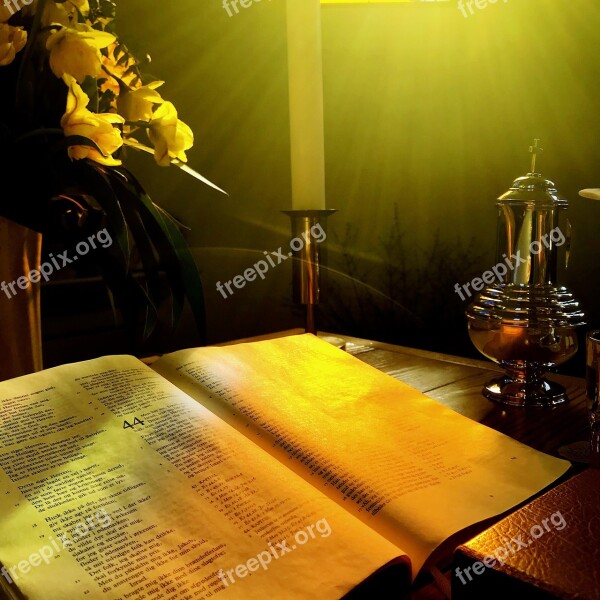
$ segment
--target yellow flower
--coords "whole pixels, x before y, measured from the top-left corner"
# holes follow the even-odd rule
[[[120,64],[115,55],[117,44],[114,43],[107,47],[107,57],[102,53],[102,64],[110,74],[114,76],[113,78],[106,73],[106,79],[99,88],[103,92],[111,89],[116,96],[119,96],[120,90],[118,83],[114,78],[117,77],[130,88],[134,88],[141,87],[141,81],[136,80],[136,72],[130,69],[136,65],[135,61],[130,55],[123,61],[123,55],[119,54]]]
[[[89,13],[89,5],[87,0],[70,0],[62,3],[58,3],[51,0],[45,6],[42,22],[43,26],[47,26],[57,23],[67,27],[75,25],[78,21],[79,13],[85,16]]]
[[[162,98],[156,89],[165,83],[161,81],[156,81],[134,90],[128,91],[120,94],[117,101],[118,112],[124,117],[126,121],[134,122],[141,121],[150,121],[153,116],[154,105],[164,103]]]
[[[50,66],[54,74],[61,78],[66,74],[72,75],[81,84],[87,75],[97,79],[102,72],[100,49],[108,46],[116,40],[114,36],[106,32],[97,31],[84,25],[77,25],[76,28],[64,27],[50,35],[46,43],[46,47],[50,52]]]
[[[0,66],[4,66],[13,62],[17,53],[23,49],[26,44],[27,38],[27,32],[21,27],[14,27],[0,22]]]
[[[70,146],[68,155],[73,159],[81,159],[88,158],[101,164],[112,166],[120,165],[121,161],[113,158],[112,154],[122,146],[122,138],[120,130],[112,125],[116,123],[122,124],[124,120],[121,116],[110,113],[93,113],[87,109],[89,99],[74,78],[66,74],[63,79],[69,88],[66,111],[61,120],[61,125],[66,136],[82,136],[94,142],[100,149],[102,153],[93,148],[85,146]]]
[[[67,4],[71,5],[76,9],[84,16],[88,16],[90,8],[88,0],[68,0]]]
[[[193,143],[193,132],[185,123],[178,119],[177,111],[171,102],[163,102],[154,113],[148,131],[148,135],[154,147],[155,152],[154,154],[156,162],[161,166],[169,166],[172,159],[176,159],[182,162],[187,162],[185,151],[192,147]]]

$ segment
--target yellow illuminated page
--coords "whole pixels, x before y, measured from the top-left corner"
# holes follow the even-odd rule
[[[133,357],[108,357],[78,364],[64,366],[0,384],[0,555],[2,584],[32,600],[117,599],[203,600],[209,598],[256,600],[271,598],[336,600],[369,575],[402,554],[398,548],[346,512],[202,406]]]
[[[220,348],[204,348],[177,352],[159,359],[154,368],[292,469],[395,544],[405,549],[413,562],[414,576],[439,543],[463,528],[511,509],[553,482],[570,468],[567,462],[547,456],[452,411],[414,389],[369,366],[310,334]]]

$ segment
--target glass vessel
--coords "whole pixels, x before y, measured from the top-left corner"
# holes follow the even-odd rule
[[[565,388],[543,377],[546,371],[565,362],[578,351],[576,328],[584,324],[584,316],[572,294],[557,283],[568,264],[571,239],[571,226],[565,214],[569,204],[558,192],[554,183],[534,171],[537,142],[531,149],[534,155],[531,173],[515,180],[510,189],[497,200],[499,212],[498,225],[497,263],[493,270],[495,281],[488,284],[469,307],[467,313],[470,339],[480,352],[504,368],[506,374],[494,379],[484,386],[483,393],[487,398],[506,404],[520,406],[552,406],[567,401]]]

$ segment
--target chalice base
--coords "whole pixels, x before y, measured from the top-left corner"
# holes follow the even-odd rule
[[[483,395],[490,400],[510,406],[527,407],[551,407],[560,405],[568,401],[566,389],[558,383],[550,381],[543,377],[532,381],[514,379],[508,375],[503,375],[492,380],[483,387]]]

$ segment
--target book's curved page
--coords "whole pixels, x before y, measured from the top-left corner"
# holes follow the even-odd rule
[[[545,455],[456,413],[414,389],[368,365],[310,334],[229,346],[185,350],[164,356],[152,367],[215,412],[366,523],[406,550],[411,558],[415,576],[431,552],[447,537],[470,525],[507,511],[553,482],[568,470],[570,463]]]
[[[134,358],[122,356],[64,366],[0,384],[0,555],[2,580],[33,600],[134,599],[202,600],[206,598],[261,600],[268,598],[340,598],[363,579],[401,554],[398,548],[347,513],[201,405]]]

